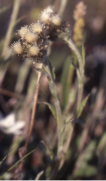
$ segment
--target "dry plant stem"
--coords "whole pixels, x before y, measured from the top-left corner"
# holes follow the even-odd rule
[[[41,76],[41,72],[39,72],[38,75],[36,88],[34,98],[34,102],[32,111],[31,120],[31,121],[28,133],[24,148],[25,151],[23,157],[26,153],[29,142],[33,127],[34,123],[34,119],[36,111],[37,99],[38,99],[39,87],[40,80]],[[19,170],[21,170],[23,165],[23,159],[19,166]],[[42,68],[42,64],[41,63],[40,68]]]
[[[24,99],[25,97],[23,95],[9,91],[4,89],[0,88],[0,93],[7,96],[12,97],[19,99]]]
[[[8,29],[5,40],[2,52],[2,56],[5,60],[5,57],[7,53],[8,49],[11,39],[13,30],[16,23],[16,19],[18,14],[21,2],[21,0],[14,0],[14,4],[12,13],[9,26]]]
[[[81,103],[83,94],[83,88],[84,74],[84,61],[82,59],[80,54],[78,50],[74,44],[72,40],[66,37],[64,37],[63,40],[67,43],[70,48],[75,54],[77,58],[79,67],[77,69],[78,85],[78,90],[77,105],[77,111]]]

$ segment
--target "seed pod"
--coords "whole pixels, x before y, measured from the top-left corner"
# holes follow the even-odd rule
[[[33,23],[33,25],[32,23],[30,27],[31,29],[34,33],[38,33],[38,34],[42,32],[42,25],[39,23]]]
[[[22,39],[28,31],[28,27],[26,26],[22,27],[19,31],[18,29],[18,32],[19,35]]]
[[[33,43],[37,41],[38,37],[37,35],[32,32],[28,31],[25,36],[24,39],[25,39],[27,43]]]
[[[29,52],[30,56],[37,56],[39,54],[39,50],[40,51],[38,46],[36,45],[34,45],[29,48]]]
[[[17,42],[12,45],[12,50],[13,48],[14,53],[18,54],[18,55],[23,53],[23,47],[22,47],[20,42],[19,41]]]
[[[58,14],[56,15],[55,15],[51,17],[51,21],[54,25],[59,26],[60,26],[62,21],[60,16]]]

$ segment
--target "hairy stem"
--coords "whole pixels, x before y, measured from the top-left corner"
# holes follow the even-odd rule
[[[60,152],[64,151],[63,150],[63,141],[64,141],[62,136],[64,125],[64,123],[62,119],[62,115],[61,110],[59,98],[58,91],[55,83],[54,80],[50,66],[49,61],[46,56],[44,63],[44,67],[49,76],[48,79],[49,77],[49,85],[51,93],[54,99],[54,103],[56,112],[57,120],[57,125],[58,141],[58,151],[57,155],[59,159],[61,159],[60,156]]]

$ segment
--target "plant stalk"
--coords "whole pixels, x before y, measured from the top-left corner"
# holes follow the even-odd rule
[[[54,80],[50,66],[49,61],[47,57],[45,57],[44,62],[44,67],[49,76],[48,78],[49,80],[49,85],[51,93],[54,99],[54,103],[56,112],[57,120],[57,125],[58,141],[58,148],[57,155],[58,159],[61,159],[60,156],[61,158],[60,154],[61,156],[60,151],[62,154],[63,148],[63,143],[64,141],[62,136],[64,127],[64,122],[63,122],[61,110],[59,98],[58,91],[55,83]]]

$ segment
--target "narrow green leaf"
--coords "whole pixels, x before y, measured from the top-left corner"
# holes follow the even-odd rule
[[[76,53],[72,53],[72,57],[71,55],[72,59],[72,65],[75,67],[73,68],[78,68],[79,67],[77,58],[75,54]]]
[[[3,174],[0,176],[0,181],[6,173],[10,171],[22,160],[35,151],[37,149],[35,149],[33,150],[27,154],[18,161],[11,167]]]
[[[56,112],[54,106],[49,103],[45,102],[37,102],[39,103],[47,105],[52,113],[55,119],[57,120]]]
[[[14,146],[14,148],[10,150],[10,151],[2,160],[1,162],[0,160],[0,166],[2,164],[4,160],[8,157],[15,148]]]
[[[46,70],[47,69],[41,68],[42,69],[35,67],[34,67],[37,71],[43,73],[47,75],[47,77],[51,79],[50,75],[48,73]]]
[[[47,73],[44,68],[41,68],[33,67],[38,71],[43,73]]]
[[[53,79],[55,80],[55,76],[54,69],[52,66],[51,62],[49,60],[49,64],[50,70],[52,74]]]
[[[72,57],[68,56],[64,64],[63,69],[61,80],[62,86],[62,104],[63,110],[64,110],[67,104],[67,102],[69,98],[69,94],[73,78],[74,70],[74,68],[72,64],[71,63],[71,58]]]
[[[53,159],[54,161],[55,156],[52,149],[43,141],[40,142],[45,146],[48,156],[49,155],[52,161]]]
[[[40,177],[43,175],[44,171],[40,171],[42,172],[38,173],[35,179],[36,180],[40,180]]]
[[[90,95],[88,95],[82,102],[77,112],[77,118],[79,118],[82,113],[82,112],[84,108],[85,107]]]
[[[99,155],[102,151],[102,150],[106,148],[106,134],[105,132],[99,142],[98,146],[97,147],[97,152]]]

